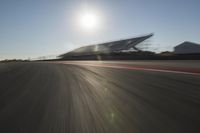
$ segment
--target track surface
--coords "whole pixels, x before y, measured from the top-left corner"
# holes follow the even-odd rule
[[[0,64],[0,133],[184,133],[200,133],[200,75],[180,73],[145,70],[123,69],[115,67],[105,67],[108,66],[122,66],[149,68],[159,69],[164,70],[168,69],[190,71],[198,73],[200,67],[199,62],[191,61],[192,62],[180,61],[167,61],[163,62],[159,61],[146,61],[141,62],[74,62],[74,65],[70,62],[56,62],[14,63]]]

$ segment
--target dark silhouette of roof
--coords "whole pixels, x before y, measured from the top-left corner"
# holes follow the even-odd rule
[[[176,46],[175,47],[175,48],[189,46],[196,46],[200,47],[200,44],[194,43],[195,42],[186,41]]]
[[[113,52],[117,51],[128,50],[132,48],[136,50],[140,50],[135,46],[137,45],[149,38],[153,36],[153,34],[148,34],[148,35],[136,37],[129,39],[127,39],[115,41],[104,43],[92,45],[86,46],[81,47],[67,53],[62,55],[60,55],[60,57],[69,56],[77,55],[81,55],[97,53],[104,53]]]
[[[200,45],[199,44],[187,41],[184,42],[180,44],[175,47],[174,48],[174,52],[177,54],[199,54],[200,52]]]

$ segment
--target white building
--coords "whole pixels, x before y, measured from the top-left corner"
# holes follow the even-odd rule
[[[176,54],[200,54],[200,44],[195,43],[186,41],[187,42],[184,42],[180,44],[175,47],[174,48],[175,55]]]

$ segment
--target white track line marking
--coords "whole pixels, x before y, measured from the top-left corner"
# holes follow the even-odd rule
[[[105,64],[107,65],[103,64],[86,64],[80,63],[64,62],[59,62],[57,63],[66,64],[76,65],[83,66],[90,66],[99,67],[112,68],[121,69],[136,70],[151,71],[158,72],[171,73],[180,74],[184,74],[195,75],[200,76],[200,73],[190,72],[181,71],[173,70],[156,69],[152,68],[136,67],[132,66],[117,66],[111,65]]]

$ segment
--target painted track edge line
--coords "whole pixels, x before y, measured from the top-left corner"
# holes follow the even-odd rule
[[[184,74],[193,75],[200,76],[200,73],[189,72],[183,71],[168,70],[160,69],[149,68],[139,67],[125,66],[121,66],[105,65],[89,64],[83,64],[71,63],[67,62],[69,63],[63,62],[58,62],[56,63],[64,64],[68,64],[82,66],[90,66],[99,67],[110,68],[123,69],[134,70],[147,71],[158,72],[171,73],[180,74]]]

